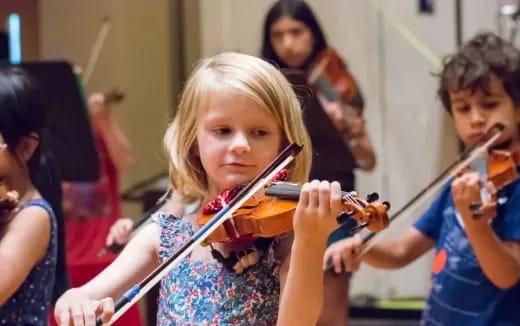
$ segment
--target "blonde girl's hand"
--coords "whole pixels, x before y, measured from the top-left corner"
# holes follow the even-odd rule
[[[343,209],[341,195],[341,188],[339,182],[332,182],[315,180],[309,183],[303,185],[298,205],[295,213],[293,222],[295,238],[300,238],[305,241],[318,242],[325,242],[332,231],[338,227],[336,218]]]
[[[111,227],[108,236],[107,234],[106,245],[108,247],[115,243],[121,245],[127,244],[130,240],[134,223],[132,219],[126,218],[121,218],[116,221]]]
[[[55,319],[58,325],[63,326],[67,326],[71,325],[76,326],[96,326],[96,317],[101,316],[102,322],[108,323],[114,313],[114,303],[112,298],[106,298],[99,300],[91,300],[84,291],[79,288],[75,288],[67,291],[56,303],[54,314]]]
[[[323,262],[323,269],[325,270],[332,264],[335,273],[342,273],[344,268],[349,272],[358,270],[360,265],[361,260],[358,257],[361,251],[362,245],[361,235],[357,234],[352,237],[338,241],[329,246],[326,250]]]

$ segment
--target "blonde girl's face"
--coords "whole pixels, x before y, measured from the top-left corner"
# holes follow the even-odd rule
[[[210,196],[215,196],[222,191],[237,185],[247,183],[253,179],[276,157],[280,150],[282,139],[281,127],[267,109],[245,95],[226,91],[216,91],[209,96],[206,109],[201,111],[201,116],[197,126],[196,142],[197,146],[196,150],[207,176]]]

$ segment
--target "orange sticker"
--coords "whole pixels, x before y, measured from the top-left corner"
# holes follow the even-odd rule
[[[444,268],[446,263],[447,257],[447,253],[445,249],[442,249],[437,253],[433,263],[433,273],[436,274],[440,273]]]

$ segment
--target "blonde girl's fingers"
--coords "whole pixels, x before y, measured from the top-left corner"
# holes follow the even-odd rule
[[[114,303],[112,298],[105,298],[101,300],[100,300],[98,304],[98,306],[101,310],[102,311],[101,316],[103,323],[108,323],[112,317],[114,313]]]
[[[331,187],[329,182],[327,181],[322,181],[319,183],[318,190],[318,204],[320,208],[321,213],[324,214],[330,214],[331,206],[330,208],[330,203]]]
[[[94,307],[90,301],[86,301],[81,304],[82,309],[85,323],[85,326],[95,326],[95,322],[96,316]]]
[[[310,183],[309,196],[309,202],[308,207],[313,208],[318,208],[319,204],[319,187],[320,183],[318,180],[314,180]]]
[[[336,181],[335,181],[331,183],[330,202],[331,211],[336,217],[343,210],[342,199],[342,192],[340,183]]]
[[[309,203],[309,193],[310,183],[305,183],[302,187],[300,196],[299,201],[299,205],[302,207],[308,207]]]

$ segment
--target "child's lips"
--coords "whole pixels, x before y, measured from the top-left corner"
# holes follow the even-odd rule
[[[481,140],[484,136],[485,134],[482,132],[477,132],[479,133],[474,133],[470,135],[470,138],[472,143],[476,143]]]
[[[250,167],[253,165],[249,164],[248,164],[240,162],[232,162],[224,164],[227,166],[234,167]]]

